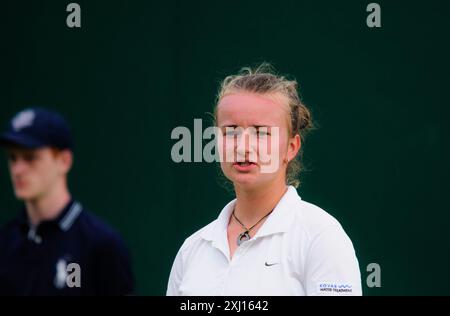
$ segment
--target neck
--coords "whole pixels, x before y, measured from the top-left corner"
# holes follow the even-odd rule
[[[236,204],[235,213],[244,224],[251,225],[255,223],[272,210],[273,210],[287,190],[287,187],[284,181],[262,187],[253,189],[245,189],[235,185],[236,199]]]
[[[25,201],[25,205],[28,217],[32,225],[36,226],[43,221],[47,220],[51,220],[57,217],[63,209],[69,202],[71,198],[70,194],[68,191],[67,186],[60,186],[44,195],[37,198]]]

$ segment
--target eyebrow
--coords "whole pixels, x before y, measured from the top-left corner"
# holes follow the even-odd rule
[[[252,125],[248,127],[253,127],[257,129],[264,127],[269,128],[274,126],[266,125]],[[236,128],[241,126],[235,125],[223,125],[221,126],[220,127],[220,128],[229,127]]]

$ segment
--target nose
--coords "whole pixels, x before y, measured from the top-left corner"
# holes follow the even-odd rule
[[[237,137],[236,142],[236,153],[239,155],[245,155],[248,151],[248,142],[247,140],[248,138],[246,133],[245,130],[242,134]]]
[[[246,129],[237,137],[235,150],[238,157],[251,160],[254,161],[254,159],[253,155],[256,154],[255,152],[257,144],[257,140],[253,137],[252,136],[248,129]]]

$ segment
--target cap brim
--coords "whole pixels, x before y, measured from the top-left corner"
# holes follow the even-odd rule
[[[5,147],[12,146],[25,147],[23,148],[33,149],[43,147],[45,146],[45,144],[41,142],[30,137],[30,136],[19,133],[5,133],[1,135],[0,136],[0,146]]]

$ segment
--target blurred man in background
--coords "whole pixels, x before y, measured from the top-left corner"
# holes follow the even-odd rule
[[[5,295],[125,295],[132,294],[134,290],[134,280],[131,268],[129,252],[118,234],[104,223],[86,210],[78,201],[74,200],[68,189],[67,176],[72,166],[73,158],[73,140],[67,123],[59,114],[42,108],[31,108],[19,112],[11,121],[7,131],[0,136],[0,145],[6,149],[10,174],[15,194],[18,199],[24,202],[24,207],[17,217],[0,229],[0,294]]]

